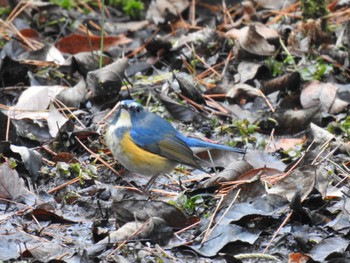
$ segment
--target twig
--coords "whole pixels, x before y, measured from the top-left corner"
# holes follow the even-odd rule
[[[270,145],[270,143],[274,142],[275,142],[275,141],[274,137],[275,129],[273,128],[270,134],[269,139],[266,145],[265,150],[266,152],[267,150]],[[276,150],[276,147],[275,143],[274,144],[274,150]]]
[[[218,211],[221,204],[224,198],[224,195],[222,195],[218,204],[217,205],[215,210],[212,216],[211,217],[208,227],[203,238],[201,242],[201,244],[205,243],[209,235],[213,230],[216,225],[211,229],[212,228],[210,228]]]
[[[96,126],[102,125],[100,124],[105,121],[109,116],[113,114],[113,113],[119,105],[119,103],[117,103],[100,121],[97,122]]]
[[[263,97],[267,105],[268,105],[272,112],[275,112],[275,109],[274,108],[268,99],[265,95],[260,89],[256,89],[259,94]]]
[[[321,147],[321,151],[320,151],[312,162],[311,164],[314,165],[317,161],[317,160],[320,156],[325,150],[329,145],[330,141],[332,141],[334,138],[334,136],[333,136],[327,140]],[[336,149],[332,149],[334,150],[332,151],[325,157],[321,160],[321,162],[326,159],[332,154],[334,153],[334,151],[338,148],[334,148]]]
[[[310,149],[311,147],[314,143],[314,141],[312,141],[308,148],[306,150],[295,164],[281,177],[280,176],[280,180],[286,177],[298,166],[305,156],[305,152],[306,154]]]
[[[180,230],[174,233],[177,235],[181,234],[181,233],[186,231],[200,224],[201,221],[199,221],[195,223]]]
[[[274,234],[270,241],[269,242],[267,246],[263,252],[263,254],[265,254],[269,248],[276,237],[288,221],[292,215],[293,213],[293,211],[289,212],[289,213],[285,219]]]
[[[87,147],[80,141],[78,137],[75,136],[75,138],[83,148],[87,151],[98,160],[107,167],[114,173],[119,176],[121,176],[119,172],[118,172],[114,169],[105,161],[98,155],[96,154]]]
[[[77,121],[81,126],[81,127],[86,128],[86,127],[73,112],[62,102],[56,98],[53,99],[53,100],[56,104],[57,106],[62,107],[63,107],[63,109],[68,111]]]
[[[30,0],[27,2],[23,0],[21,0],[15,7],[12,11],[7,18],[5,22],[8,24],[12,23],[13,20],[17,17],[30,5],[33,0]],[[23,5],[21,8],[20,6],[23,4]]]
[[[200,56],[195,53],[195,49],[194,51],[193,48],[191,48],[186,42],[185,44],[187,47],[188,48],[191,50],[192,50],[193,53],[196,58],[201,61],[201,63],[205,65],[209,69],[216,75],[220,78],[221,78],[221,74],[219,73],[213,68],[204,61]]]
[[[10,111],[8,111],[7,114],[7,120],[6,133],[5,140],[8,141],[9,141],[9,133],[11,121],[10,115]]]
[[[73,179],[58,186],[52,189],[47,191],[48,194],[51,194],[66,187],[67,186],[75,183],[80,181],[80,179],[81,178],[77,177]]]
[[[242,188],[238,189],[236,194],[235,196],[229,205],[226,209],[225,211],[214,226],[213,228],[215,228],[220,222],[224,217],[232,206],[233,204],[237,199],[240,193],[241,189]]]

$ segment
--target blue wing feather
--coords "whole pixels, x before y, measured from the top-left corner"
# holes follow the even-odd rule
[[[194,155],[191,149],[181,137],[177,136],[179,134],[177,130],[169,123],[163,119],[156,115],[152,113],[148,113],[143,119],[139,119],[137,125],[133,125],[133,127],[130,131],[130,135],[132,139],[136,144],[144,149],[167,158],[174,161],[192,166],[197,168],[202,169],[198,162],[198,159]],[[147,123],[155,123],[154,127],[150,127]]]
[[[154,144],[168,136],[175,136],[177,132],[175,128],[169,123],[157,115],[151,113],[147,113],[147,115],[141,116],[143,117],[134,120],[138,123],[133,123],[133,127],[130,132],[130,134],[135,143],[142,147],[146,147],[150,144]],[[149,123],[152,123],[156,125],[150,126]]]

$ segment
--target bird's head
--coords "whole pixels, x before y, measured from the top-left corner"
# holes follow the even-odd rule
[[[143,106],[138,103],[132,100],[123,100],[118,103],[117,108],[117,113],[114,119],[111,124],[115,128],[113,129],[124,128],[131,128],[135,122],[136,122],[143,118],[146,112],[145,112]]]

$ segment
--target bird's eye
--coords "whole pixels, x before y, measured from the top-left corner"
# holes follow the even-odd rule
[[[137,113],[141,112],[142,108],[140,107],[136,107],[135,110],[136,114]]]

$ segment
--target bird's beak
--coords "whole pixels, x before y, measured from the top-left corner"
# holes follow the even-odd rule
[[[116,105],[117,109],[121,110],[119,109],[127,109],[127,105],[122,101],[120,101],[117,103],[117,107]]]

